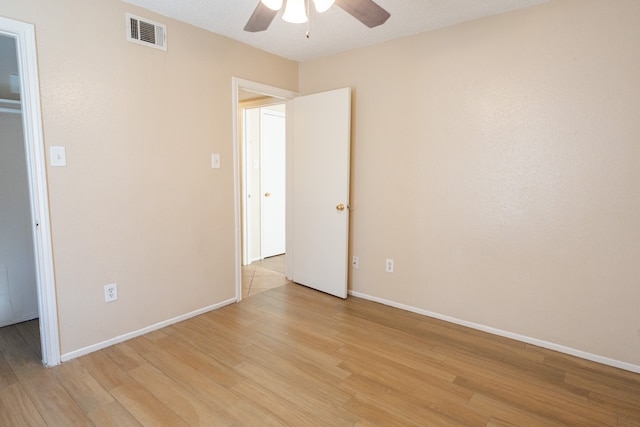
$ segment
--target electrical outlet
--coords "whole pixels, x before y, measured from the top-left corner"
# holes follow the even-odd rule
[[[394,260],[392,259],[386,259],[386,272],[391,273],[395,272],[394,271]]]
[[[117,289],[117,285],[116,283],[112,283],[104,286],[105,300],[106,303],[116,301],[118,298]]]
[[[352,267],[355,269],[359,269],[359,257],[355,256],[353,256],[352,261]]]

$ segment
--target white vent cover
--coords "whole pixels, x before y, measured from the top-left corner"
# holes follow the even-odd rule
[[[155,22],[148,19],[139,17],[128,13],[126,13],[126,35],[128,41],[167,51],[167,36],[166,25]]]

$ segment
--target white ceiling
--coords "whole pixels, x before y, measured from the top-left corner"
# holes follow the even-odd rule
[[[242,30],[256,7],[257,0],[122,0],[129,3],[239,41],[271,53],[300,62],[311,60],[359,47],[376,44],[393,39],[457,24],[463,22],[543,3],[550,0],[374,0],[392,15],[382,26],[370,29],[335,5],[324,14],[317,14],[312,6],[311,27],[311,38],[305,38],[306,24],[290,24],[281,19],[282,10],[265,32],[251,33]],[[172,29],[168,28],[168,45],[170,50]]]

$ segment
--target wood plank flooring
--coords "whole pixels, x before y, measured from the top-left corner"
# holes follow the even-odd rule
[[[29,322],[0,329],[0,426],[426,426],[640,426],[640,375],[613,368],[351,297],[345,301],[290,283],[259,294],[235,304],[48,369],[40,366],[37,321]]]

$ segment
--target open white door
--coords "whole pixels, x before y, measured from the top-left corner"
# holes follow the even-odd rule
[[[292,207],[292,233],[293,255],[292,266],[294,282],[343,298],[347,298],[348,234],[349,216],[350,134],[351,93],[349,87],[327,92],[298,97],[293,100]]]

